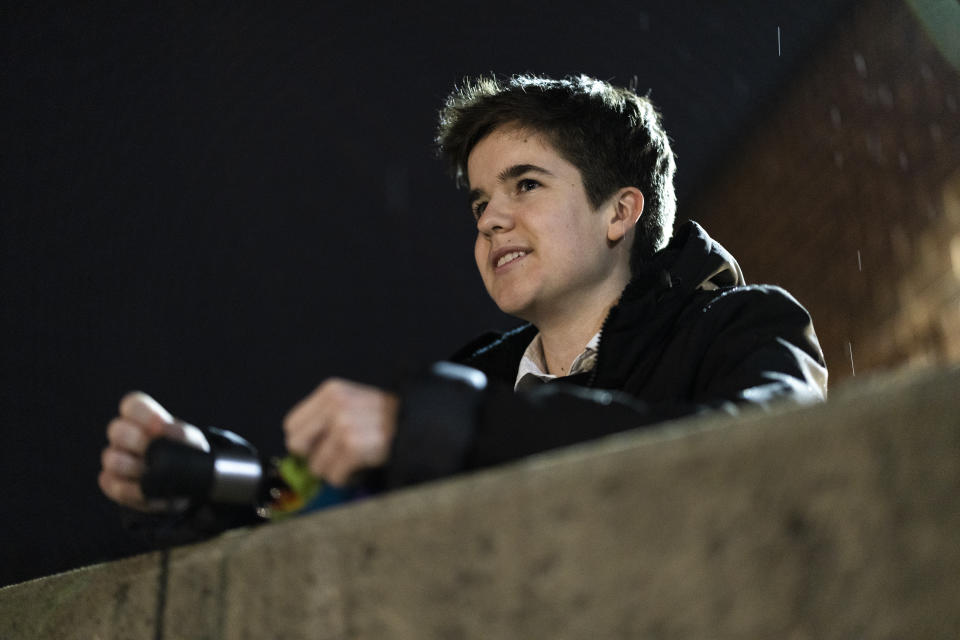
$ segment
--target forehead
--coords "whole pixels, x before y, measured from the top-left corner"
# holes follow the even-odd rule
[[[537,131],[515,125],[504,125],[498,127],[478,141],[469,154],[467,160],[467,181],[472,187],[474,181],[483,181],[496,175],[504,169],[513,165],[524,164],[551,165],[551,168],[562,169],[568,164],[571,169],[577,170],[566,161],[549,141],[547,136]]]

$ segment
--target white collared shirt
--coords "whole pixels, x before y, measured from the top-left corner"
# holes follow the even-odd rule
[[[538,333],[527,347],[520,362],[515,383],[515,390],[520,390],[537,384],[555,379],[556,375],[545,373],[547,367],[543,350],[541,335]],[[573,361],[566,375],[573,375],[590,371],[596,366],[597,352],[600,339],[600,332],[597,332],[591,339],[583,350]]]

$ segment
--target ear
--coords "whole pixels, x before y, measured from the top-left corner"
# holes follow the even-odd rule
[[[607,240],[611,243],[616,243],[623,239],[631,229],[635,227],[643,211],[644,205],[644,197],[641,191],[635,187],[623,187],[611,199],[613,209],[607,229]]]

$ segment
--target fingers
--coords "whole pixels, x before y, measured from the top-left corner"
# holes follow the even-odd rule
[[[130,508],[145,512],[167,512],[174,508],[174,504],[170,500],[160,499],[146,499],[143,495],[138,482],[122,478],[102,470],[98,477],[98,484],[105,495],[113,501]]]
[[[309,453],[307,460],[308,468],[313,475],[323,478],[332,484],[341,485],[345,479],[341,480],[341,470],[335,467],[342,466],[346,452],[342,450],[341,438],[334,436],[318,443]]]
[[[124,506],[145,511],[150,510],[139,486],[140,478],[144,471],[143,453],[151,439],[140,426],[123,418],[117,418],[110,422],[107,432],[109,444],[103,451],[101,457],[102,469],[98,477],[98,484],[107,497]]]
[[[117,475],[106,470],[102,470],[98,477],[98,484],[105,495],[112,500],[122,505],[136,509],[144,510],[147,502],[141,490],[138,480],[133,480]]]
[[[145,429],[142,425],[125,418],[117,417],[109,423],[107,431],[107,438],[111,446],[121,451],[140,456],[143,455],[148,445],[154,438]]]
[[[322,477],[332,484],[339,485],[345,484],[351,475],[360,469],[378,466],[386,462],[391,441],[381,422],[375,420],[340,424],[334,423],[329,429],[329,436],[315,447],[308,461],[308,466],[315,475]]]
[[[378,459],[347,429],[339,429],[333,428],[331,437],[324,441],[314,452],[308,462],[308,467],[315,476],[322,477],[333,486],[342,486],[346,484],[352,474],[361,469],[373,466],[383,461]],[[374,448],[376,443],[370,443]]]
[[[140,392],[131,392],[124,396],[119,405],[119,415],[108,424],[107,431],[108,446],[103,450],[101,457],[101,471],[98,477],[98,484],[105,495],[119,504],[143,511],[155,511],[168,509],[168,501],[146,500],[140,487],[140,480],[145,470],[144,455],[149,444],[157,437],[164,436],[180,440],[185,438],[185,427],[176,421],[163,407],[147,394]]]
[[[150,435],[154,437],[166,434],[174,424],[174,418],[158,402],[144,392],[135,391],[127,394],[122,398],[119,407],[120,416],[143,426]]]
[[[285,417],[283,426],[286,438],[286,445],[289,452],[297,456],[308,457],[312,450],[318,446],[327,429],[330,416],[337,412],[343,390],[342,386],[344,382],[337,379],[330,379],[323,383],[312,393],[294,407]]]
[[[158,437],[165,437],[179,441],[186,441],[196,447],[206,449],[205,437],[190,432],[198,429],[174,419],[163,407],[149,396],[141,392],[132,392],[123,397],[120,404],[120,415],[108,424],[107,435],[111,445],[134,454],[142,455],[151,441]]]
[[[132,455],[124,451],[111,447],[107,447],[102,451],[101,462],[103,471],[121,478],[126,478],[139,481],[139,478],[143,475],[145,468],[143,458]]]
[[[353,473],[363,468],[376,466],[386,461],[395,428],[399,400],[393,395],[376,388],[341,380],[332,379],[324,383],[291,410],[284,422],[287,448],[292,453],[306,458],[311,473],[335,485],[343,485]]]

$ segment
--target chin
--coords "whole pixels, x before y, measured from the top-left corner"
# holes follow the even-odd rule
[[[530,308],[529,304],[524,304],[518,301],[512,300],[500,300],[494,299],[494,301],[500,310],[506,314],[520,319],[525,321],[530,322]]]
[[[516,283],[510,283],[514,285],[510,287],[504,287],[499,291],[491,291],[488,287],[488,293],[493,301],[502,312],[526,321],[530,322],[530,316],[534,306],[535,297],[531,291],[518,290]]]

